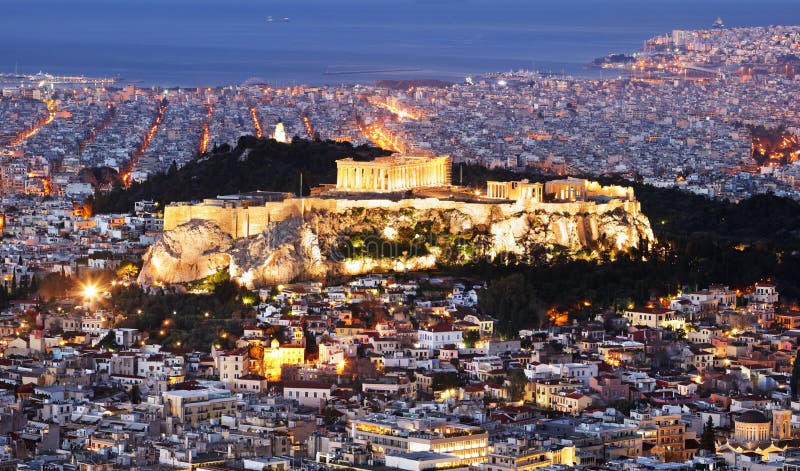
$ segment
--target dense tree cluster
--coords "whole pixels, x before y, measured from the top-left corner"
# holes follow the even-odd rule
[[[455,265],[445,269],[449,272],[489,281],[480,298],[481,311],[499,318],[498,331],[513,336],[519,329],[547,325],[549,310],[568,311],[572,319],[582,320],[597,309],[618,309],[674,293],[685,286],[701,288],[711,283],[723,283],[741,289],[761,279],[771,279],[776,282],[784,300],[800,301],[800,203],[770,194],[755,196],[738,203],[715,201],[678,190],[664,189],[632,183],[643,210],[650,219],[658,243],[611,258],[608,254],[601,254],[600,260],[570,260],[534,245],[524,257]],[[350,144],[295,139],[290,145],[269,140],[243,137],[234,149],[224,146],[198,158],[179,170],[174,168],[126,190],[118,189],[96,198],[95,207],[98,212],[129,210],[138,199],[154,199],[162,203],[180,200],[195,200],[220,194],[259,189],[277,191],[296,191],[302,171],[305,191],[312,186],[335,181],[335,160],[347,156],[365,160],[384,153],[381,149],[363,147],[353,148]],[[453,170],[453,183],[483,188],[486,180],[528,179],[532,181],[543,181],[551,177],[534,173],[522,174],[500,169],[456,165]],[[228,285],[225,303],[237,297],[237,288]],[[632,185],[627,180],[608,177],[602,183]],[[150,330],[153,322],[129,321]],[[477,237],[470,246],[478,247]]]
[[[679,190],[659,188],[607,177],[602,183],[633,185],[643,211],[650,219],[658,243],[620,256],[612,261],[566,260],[562,257],[552,257],[549,263],[534,253],[522,259],[536,262],[509,266],[485,263],[461,269],[489,281],[489,286],[480,297],[480,309],[499,318],[498,330],[512,336],[520,329],[540,326],[549,321],[542,313],[552,307],[569,311],[574,319],[583,320],[588,313],[600,309],[623,309],[631,304],[639,305],[661,296],[674,295],[681,287],[701,288],[713,283],[723,283],[742,290],[756,281],[770,279],[777,283],[783,301],[791,303],[800,300],[800,202],[770,194],[754,196],[738,203],[715,201]],[[501,169],[489,170],[476,166],[465,166],[454,170],[456,180],[463,174],[464,184],[479,187],[487,180],[527,178],[532,181],[546,181],[546,176],[535,174],[517,174]]]
[[[134,183],[127,189],[118,186],[110,192],[96,194],[92,203],[95,213],[130,212],[137,200],[153,200],[162,204],[177,201],[191,201],[220,195],[259,190],[297,193],[302,172],[303,193],[307,195],[311,187],[336,181],[336,160],[346,157],[352,157],[357,160],[366,160],[388,153],[378,148],[366,146],[353,147],[350,143],[329,141],[307,140],[296,138],[289,144],[280,143],[272,139],[261,139],[251,136],[242,136],[234,148],[224,145],[198,157],[179,169],[174,165],[165,173],[154,174],[144,182]]]
[[[137,286],[117,287],[112,290],[109,302],[114,311],[125,315],[125,319],[119,323],[118,327],[136,328],[145,333],[155,342],[170,347],[194,348],[200,350],[208,350],[210,345],[218,344],[222,348],[230,348],[234,346],[233,339],[242,334],[243,319],[254,314],[243,300],[250,295],[248,291],[229,281],[222,281],[210,294],[192,294],[184,293],[153,296],[147,294]]]

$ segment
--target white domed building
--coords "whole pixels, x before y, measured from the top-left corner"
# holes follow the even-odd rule
[[[734,441],[740,444],[755,444],[766,443],[770,442],[771,422],[762,412],[755,410],[748,410],[734,419]]]
[[[734,417],[734,431],[727,443],[717,447],[717,452],[726,456],[726,460],[732,463],[736,461],[735,455],[746,453],[756,453],[766,458],[771,453],[784,451],[788,446],[797,441],[791,438],[791,411],[773,410],[771,418],[760,410],[750,409]]]

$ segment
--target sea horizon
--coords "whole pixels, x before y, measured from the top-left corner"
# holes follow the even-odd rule
[[[519,69],[584,77],[617,76],[618,72],[589,68],[592,59],[614,53],[638,52],[646,39],[678,29],[708,29],[718,16],[730,27],[800,23],[800,12],[790,0],[765,0],[756,7],[748,0],[711,0],[698,4],[688,0],[608,0],[599,14],[594,0],[570,0],[530,4],[512,0],[441,0],[430,2],[399,0],[393,15],[386,15],[386,9],[361,0],[343,0],[335,4],[322,0],[304,0],[260,6],[237,0],[222,3],[211,0],[144,0],[115,5],[99,0],[76,0],[68,4],[54,0],[9,0],[4,4],[5,28],[0,31],[0,72],[38,73],[114,77],[144,86],[183,87],[225,86],[257,81],[280,86],[367,83],[382,80],[434,79],[459,82],[468,76]],[[355,74],[338,74],[343,71],[369,71]]]

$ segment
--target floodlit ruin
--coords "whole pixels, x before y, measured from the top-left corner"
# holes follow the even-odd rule
[[[526,260],[531,247],[550,249],[559,247],[576,256],[592,258],[608,252],[611,256],[655,240],[648,220],[643,214],[631,188],[603,185],[574,177],[534,184],[526,180],[506,182],[489,181],[483,191],[450,185],[451,165],[450,157],[392,156],[362,163],[349,159],[338,160],[337,184],[315,189],[310,197],[298,197],[289,193],[255,192],[206,199],[198,203],[178,203],[165,207],[164,236],[149,249],[140,278],[141,284],[182,283],[203,278],[225,268],[232,277],[251,287],[297,280],[383,271],[424,270],[444,265],[469,263],[479,257]]]

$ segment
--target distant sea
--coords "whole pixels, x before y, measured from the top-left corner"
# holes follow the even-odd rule
[[[0,7],[0,72],[45,72],[65,75],[116,76],[145,85],[211,86],[237,84],[252,78],[277,85],[298,84],[368,83],[378,79],[432,78],[459,81],[468,76],[487,72],[523,69],[578,75],[597,75],[601,72],[585,68],[592,59],[609,53],[637,51],[647,38],[674,30],[708,28],[718,16],[729,26],[759,26],[800,23],[799,0],[281,0],[1,0]],[[324,72],[373,71],[368,73],[328,75]]]

